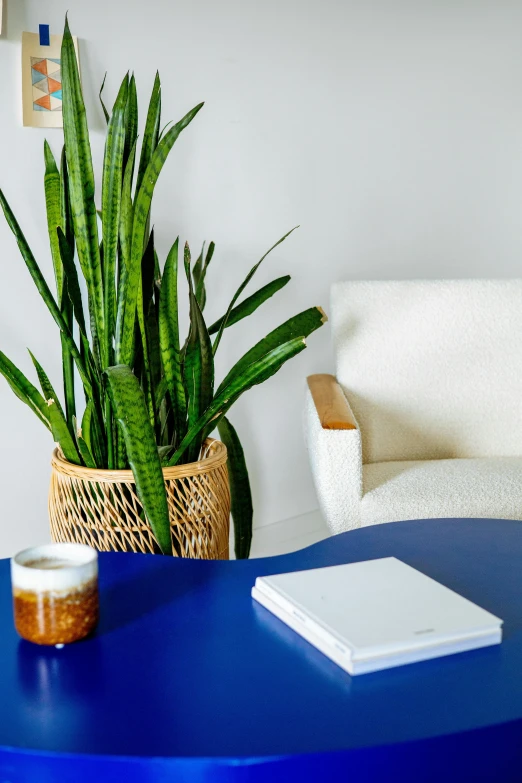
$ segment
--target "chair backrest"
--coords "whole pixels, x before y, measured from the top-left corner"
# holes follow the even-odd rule
[[[349,400],[361,431],[364,462],[522,455],[522,280],[379,281],[338,283],[332,287],[331,314],[337,377]]]

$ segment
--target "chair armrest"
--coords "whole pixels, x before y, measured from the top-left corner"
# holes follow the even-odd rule
[[[306,444],[308,448],[313,477],[320,508],[331,531],[337,533],[360,526],[360,505],[362,497],[362,448],[360,431],[344,393],[334,377],[329,375],[316,375],[308,377],[304,419]]]
[[[322,428],[330,430],[350,430],[357,429],[356,422],[347,400],[334,375],[326,374],[317,374],[308,376],[307,381]]]

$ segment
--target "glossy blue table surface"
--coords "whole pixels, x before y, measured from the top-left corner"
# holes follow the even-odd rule
[[[101,623],[94,637],[59,650],[35,646],[20,640],[13,627],[8,560],[0,561],[0,782],[51,781],[256,781],[316,780],[405,781],[522,780],[522,523],[514,521],[445,519],[395,523],[345,533],[290,555],[249,561],[193,561],[146,555],[100,554]],[[251,599],[250,589],[257,575],[312,568],[392,555],[415,567],[504,619],[504,642],[499,646],[351,678]],[[345,601],[357,601],[357,595],[346,595]]]

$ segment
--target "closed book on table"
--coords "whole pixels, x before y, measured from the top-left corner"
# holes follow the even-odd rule
[[[256,600],[309,642],[352,675],[362,674],[400,665],[498,644],[502,637],[502,620],[417,570],[395,558],[390,557],[350,564],[256,578],[251,594]]]

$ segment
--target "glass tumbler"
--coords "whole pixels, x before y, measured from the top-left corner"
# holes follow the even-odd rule
[[[17,632],[26,640],[43,645],[62,645],[76,641],[88,635],[96,626],[99,613],[98,590],[98,563],[97,552],[89,546],[72,543],[54,543],[24,550],[11,558],[11,576],[14,606],[14,619]]]

